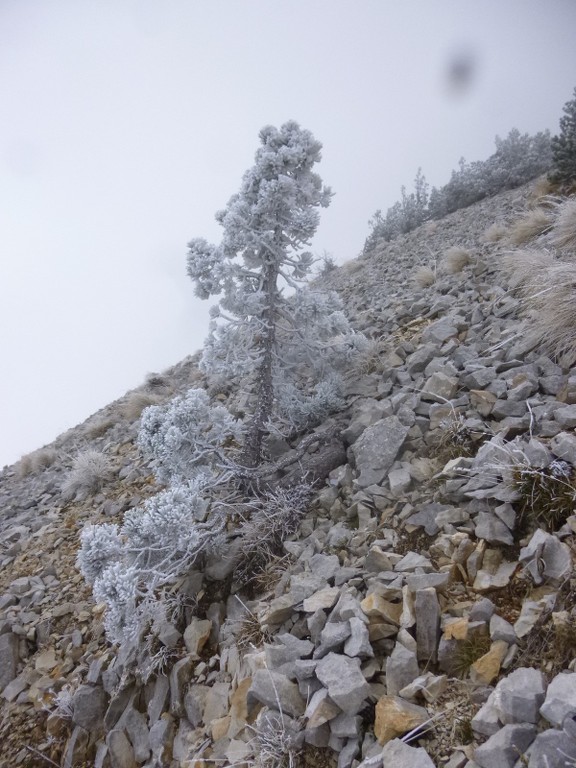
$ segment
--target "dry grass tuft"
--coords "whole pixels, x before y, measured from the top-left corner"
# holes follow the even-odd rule
[[[576,197],[567,199],[556,205],[556,216],[549,239],[552,245],[557,248],[568,248],[572,249],[576,248]]]
[[[21,478],[30,474],[34,474],[47,468],[53,464],[58,456],[57,450],[50,448],[43,448],[26,455],[22,457],[16,466],[16,470],[17,476]]]
[[[354,274],[360,270],[361,270],[363,266],[362,262],[358,259],[354,259],[347,262],[342,265],[342,269],[346,271],[349,274]]]
[[[487,243],[495,243],[503,239],[508,233],[508,229],[505,224],[501,223],[493,223],[484,233],[482,240]]]
[[[156,373],[151,373],[147,375],[145,382],[145,389],[149,392],[160,394],[167,394],[171,392],[171,387],[170,380],[164,375]]]
[[[524,251],[511,252],[503,259],[503,270],[509,274],[510,287],[518,294],[522,307],[522,312],[527,318],[526,335],[532,345],[556,360],[563,366],[572,366],[576,361],[576,264],[554,260],[550,253],[543,251]]]
[[[110,461],[103,453],[93,450],[87,450],[77,456],[69,473],[62,486],[62,493],[66,499],[79,498],[86,498],[89,494],[98,492],[111,480],[114,474]]]
[[[256,615],[249,611],[245,616],[241,622],[235,636],[236,644],[237,648],[242,652],[254,648],[258,649],[263,647],[264,643],[270,643],[274,636],[264,627],[260,623]]]
[[[135,391],[129,395],[121,410],[122,416],[129,421],[135,421],[139,419],[144,409],[150,406],[159,404],[163,399],[157,394],[146,392]]]
[[[491,642],[489,635],[477,632],[474,632],[467,638],[457,643],[454,655],[453,667],[455,676],[463,678],[468,674],[472,665],[490,650]]]
[[[116,420],[111,417],[107,418],[98,418],[86,425],[84,432],[89,439],[94,439],[102,436],[116,424]]]
[[[413,277],[414,282],[418,287],[423,288],[428,287],[434,284],[436,280],[436,275],[435,270],[428,266],[420,266],[416,271]]]
[[[510,228],[508,232],[508,241],[515,245],[522,245],[550,230],[553,223],[553,216],[550,210],[542,207],[538,207],[530,212],[523,218],[515,222]]]
[[[554,190],[554,185],[547,176],[543,176],[538,179],[535,182],[530,193],[530,200],[538,204],[543,198],[547,198]]]
[[[546,469],[520,465],[512,470],[514,488],[520,494],[518,527],[520,531],[533,530],[539,526],[550,532],[556,531],[572,513],[576,496],[576,474],[573,466],[561,460],[554,460]]]
[[[472,258],[470,253],[467,249],[457,246],[453,246],[444,252],[442,263],[443,270],[448,274],[456,274],[462,271],[464,267],[471,263]]]

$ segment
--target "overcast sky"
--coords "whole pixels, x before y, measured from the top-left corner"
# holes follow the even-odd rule
[[[343,262],[358,255],[368,231],[367,221],[377,208],[386,209],[398,199],[401,184],[410,186],[419,165],[432,185],[444,184],[460,158],[483,159],[493,152],[495,134],[505,136],[513,126],[530,134],[548,128],[556,133],[561,110],[576,85],[575,0],[225,0],[0,0],[0,238],[1,249],[0,279],[0,467],[41,446],[142,381],[148,372],[165,369],[200,347],[207,332],[207,306],[196,298],[185,270],[186,242],[199,235],[218,243],[221,234],[213,216],[238,189],[243,172],[251,165],[261,126],[295,119],[324,143],[320,174],[336,193],[330,208],[324,211],[313,249]],[[448,74],[463,59],[472,67],[468,87],[456,89]]]

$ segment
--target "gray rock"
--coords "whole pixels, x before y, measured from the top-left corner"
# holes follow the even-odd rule
[[[492,692],[487,701],[481,707],[471,720],[471,725],[474,732],[486,736],[491,736],[499,731],[501,727],[499,716],[499,712],[496,706],[496,698]]]
[[[194,727],[198,727],[203,721],[203,716],[209,687],[205,685],[193,684],[190,687],[184,698],[184,709],[188,720]]]
[[[316,572],[304,572],[291,575],[290,581],[290,596],[296,605],[326,586],[327,579],[323,577],[323,575]]]
[[[321,683],[327,688],[331,699],[345,712],[352,715],[356,715],[370,692],[370,688],[360,669],[360,660],[339,654],[330,653],[319,662],[316,669],[316,674]]]
[[[338,738],[357,738],[361,731],[362,718],[360,716],[356,716],[344,713],[341,713],[331,720],[329,724],[331,733]]]
[[[398,561],[394,567],[394,572],[402,572],[415,571],[416,569],[420,569],[425,572],[429,572],[434,570],[431,562],[427,557],[415,552],[411,551],[407,553]]]
[[[576,425],[576,404],[572,404],[556,409],[554,412],[554,418],[558,423],[562,429],[573,429]]]
[[[378,545],[373,545],[366,556],[364,566],[365,571],[372,573],[378,573],[382,571],[391,571],[393,566],[388,554],[381,549]]]
[[[207,619],[203,620],[193,616],[190,623],[186,628],[184,632],[184,642],[189,653],[195,659],[200,659],[199,655],[209,638],[212,627],[212,622]]]
[[[319,644],[314,651],[313,658],[318,659],[322,658],[332,651],[337,649],[341,649],[345,642],[351,636],[351,629],[349,620],[344,622],[328,622],[320,633]]]
[[[72,721],[85,730],[92,733],[103,730],[104,721],[104,717],[107,707],[108,698],[103,688],[86,685],[81,685],[74,694],[72,701],[73,714]]]
[[[454,377],[448,376],[440,372],[435,372],[426,382],[422,390],[421,396],[423,400],[444,403],[453,399],[456,393],[458,386],[458,379]]]
[[[475,603],[470,610],[469,617],[470,622],[480,621],[483,622],[489,622],[494,613],[495,607],[493,602],[489,598],[485,597]]]
[[[436,662],[438,644],[440,633],[440,608],[437,596],[436,590],[431,588],[416,591],[414,606],[416,620],[417,656],[419,660],[434,663]]]
[[[570,672],[560,672],[551,682],[548,687],[545,700],[540,709],[540,714],[554,726],[558,727],[562,727],[563,721],[567,716],[576,714],[576,673]]]
[[[297,659],[309,658],[314,650],[314,644],[308,640],[302,640],[289,633],[276,635],[274,645],[265,644],[266,661],[268,668],[280,671],[280,667]]]
[[[450,575],[447,571],[444,573],[433,573],[409,574],[406,578],[406,584],[411,592],[416,592],[421,589],[433,588],[437,591],[441,591],[448,586]]]
[[[520,723],[537,723],[539,719],[539,710],[544,701],[546,689],[546,681],[542,672],[533,668],[522,667],[517,669],[499,682],[496,689],[497,693],[496,700],[500,719],[503,724]]]
[[[156,760],[155,764],[164,765],[170,762],[175,729],[174,722],[171,716],[168,713],[157,721],[150,730],[150,745],[153,756]]]
[[[184,697],[184,689],[189,681],[193,662],[191,657],[186,657],[175,663],[170,672],[169,678],[170,684],[170,710],[173,715],[181,715],[183,711],[182,705],[182,701]]]
[[[391,470],[388,475],[388,479],[390,491],[394,497],[399,497],[406,493],[410,487],[412,481],[410,473],[407,469],[403,468]]]
[[[569,547],[554,536],[541,529],[537,529],[526,547],[522,548],[520,552],[519,561],[523,563],[537,585],[547,581],[556,584],[560,583],[572,572],[572,559]]]
[[[19,658],[19,639],[17,635],[10,632],[0,635],[0,692],[16,677]]]
[[[533,725],[525,724],[510,724],[503,727],[475,750],[474,761],[482,768],[513,768],[520,755],[524,754],[536,736],[536,729]]]
[[[354,760],[359,753],[360,749],[357,739],[348,739],[345,745],[344,745],[338,749],[338,755],[337,768],[351,768]]]
[[[155,682],[153,692],[147,707],[148,719],[148,723],[150,727],[156,722],[164,711],[168,700],[170,684],[168,678],[164,675],[158,675]]]
[[[411,746],[400,739],[393,739],[383,746],[382,753],[382,759],[384,767],[403,768],[434,768],[434,764],[426,752],[424,748],[418,748]]]
[[[516,644],[518,639],[515,632],[512,624],[511,624],[500,616],[495,613],[490,620],[490,636],[492,641],[502,640],[510,645]]]
[[[530,749],[528,768],[567,768],[576,764],[576,741],[568,736],[564,731],[554,729],[550,729],[537,735]]]
[[[125,733],[121,730],[112,730],[107,734],[106,739],[111,766],[111,768],[136,768],[136,762],[134,750],[130,742]]]
[[[351,634],[344,644],[344,653],[349,656],[364,659],[375,656],[369,640],[369,633],[366,624],[356,617],[352,617],[349,621]]]
[[[409,432],[409,427],[402,424],[396,416],[391,416],[377,422],[366,429],[351,449],[360,474],[357,481],[359,487],[364,488],[370,485],[382,483],[392,466]]]
[[[478,539],[483,539],[491,543],[509,545],[513,544],[514,540],[512,533],[502,520],[494,514],[490,512],[480,512],[476,518],[475,535]]]
[[[273,709],[280,707],[281,711],[293,717],[299,717],[303,715],[306,707],[305,702],[300,693],[297,685],[284,676],[271,670],[263,669],[258,669],[253,676],[250,688],[247,695],[248,709],[252,710],[256,702],[260,702]]]
[[[406,370],[413,376],[424,371],[426,367],[439,351],[439,348],[437,344],[420,344],[415,351],[406,358]]]
[[[204,710],[202,719],[204,724],[208,725],[215,720],[225,716],[229,710],[229,701],[231,686],[229,682],[217,682],[208,687],[205,701]]]
[[[452,337],[458,335],[458,328],[447,318],[442,318],[442,319],[426,327],[422,333],[422,341],[426,343],[431,342],[443,343]]]
[[[411,683],[419,674],[419,667],[416,654],[397,642],[392,653],[386,660],[386,681],[387,695],[397,695],[400,690]]]
[[[318,577],[323,580],[322,588],[324,587],[326,582],[332,581],[340,569],[340,563],[337,555],[327,555],[319,553],[312,556],[309,561],[309,567],[314,576]]]
[[[149,730],[146,723],[146,716],[134,708],[134,706],[130,706],[128,710],[122,717],[123,725],[133,747],[135,760],[139,763],[145,762],[150,757]]]
[[[492,367],[482,367],[468,372],[461,377],[461,383],[470,389],[479,390],[485,389],[496,377],[496,370]]]
[[[566,432],[561,432],[551,439],[550,446],[554,455],[576,466],[576,436]]]

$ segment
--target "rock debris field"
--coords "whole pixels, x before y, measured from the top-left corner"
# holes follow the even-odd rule
[[[371,340],[370,348],[347,374],[346,408],[317,429],[334,428],[333,466],[317,490],[295,534],[248,589],[234,583],[235,560],[227,554],[188,575],[193,605],[182,622],[164,626],[155,668],[134,672],[104,634],[103,613],[75,566],[80,531],[86,523],[117,522],[159,489],[135,443],[140,408],[200,385],[233,410],[238,404],[237,392],[215,392],[193,356],[163,374],[161,387],[152,380],[0,475],[0,689],[1,693],[0,760],[1,767],[196,768],[203,766],[414,768],[557,768],[576,765],[576,577],[573,572],[576,526],[576,373],[534,349],[517,300],[500,269],[508,241],[485,236],[492,225],[510,226],[533,204],[533,185],[526,185],[430,223],[322,276],[322,285],[340,293],[353,326]],[[69,485],[73,458],[87,449],[104,453],[109,469],[99,488],[86,493]],[[443,256],[450,247],[465,251],[456,270]],[[318,447],[312,443],[305,461],[313,465]]]

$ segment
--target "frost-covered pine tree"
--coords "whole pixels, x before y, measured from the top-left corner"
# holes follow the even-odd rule
[[[335,360],[356,345],[361,338],[351,332],[336,294],[316,293],[301,286],[315,260],[307,249],[319,223],[319,208],[328,206],[332,194],[313,169],[320,159],[321,144],[307,131],[291,120],[278,129],[270,126],[262,129],[254,166],[244,174],[240,190],[215,217],[223,228],[223,240],[216,247],[199,238],[189,242],[188,273],[195,282],[197,295],[203,299],[222,294],[219,306],[214,308],[210,335],[204,348],[203,367],[216,374],[244,377],[252,396],[251,417],[245,434],[242,463],[253,468],[261,462],[263,442],[273,416],[282,417],[296,427],[309,410],[336,407],[338,398],[333,376]]]
[[[551,175],[552,181],[561,184],[573,184],[576,180],[576,87],[574,93],[574,98],[566,103],[563,108],[564,115],[560,119],[560,133],[552,138],[552,152],[555,166]]]

